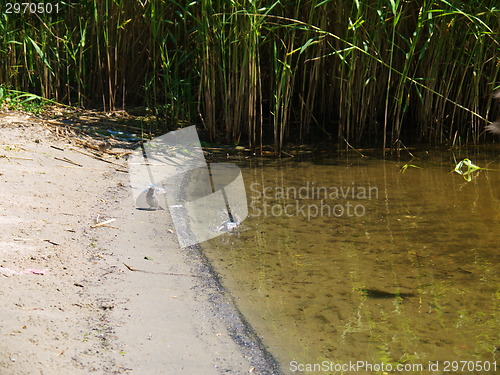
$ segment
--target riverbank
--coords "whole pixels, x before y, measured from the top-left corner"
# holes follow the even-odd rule
[[[180,249],[167,211],[136,210],[128,186],[128,173],[117,164],[127,164],[105,153],[101,157],[116,164],[107,163],[79,152],[78,148],[53,135],[45,127],[33,124],[32,119],[3,117],[1,122],[0,147],[0,221],[3,229],[0,233],[0,296],[3,302],[0,309],[0,373],[5,375],[34,374],[191,374],[251,373],[274,374],[279,372],[276,364],[233,305],[231,297],[222,287],[202,253],[196,248],[186,250]],[[94,225],[116,219],[104,225]]]

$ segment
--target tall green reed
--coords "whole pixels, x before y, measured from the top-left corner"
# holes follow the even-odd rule
[[[222,138],[229,142],[244,142],[254,149],[272,142],[278,155],[287,141],[307,142],[316,139],[324,140],[337,147],[375,143],[384,149],[397,149],[400,144],[423,142],[446,144],[476,143],[484,139],[483,126],[496,115],[490,99],[492,90],[498,86],[499,57],[499,12],[495,1],[450,2],[445,0],[424,0],[417,2],[390,0],[363,1],[315,0],[292,2],[256,0],[202,0],[190,2],[151,0],[88,0],[80,2],[62,2],[61,14],[25,15],[0,15],[0,82],[14,89],[32,92],[73,105],[97,107],[108,110],[144,104],[162,118],[165,129],[196,123],[205,128],[210,139]]]

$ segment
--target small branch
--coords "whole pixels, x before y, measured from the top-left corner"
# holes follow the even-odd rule
[[[283,154],[290,157],[295,157],[295,156],[282,150],[281,149],[281,154]],[[275,148],[269,145],[266,145],[262,147],[266,147],[270,149],[274,152],[276,153],[276,152]]]
[[[0,155],[0,158],[4,158],[11,159],[28,160],[34,160],[31,158],[17,157],[4,155]]]
[[[349,147],[361,155],[361,157],[365,158],[366,156],[362,154],[359,150],[350,145],[348,141],[343,137],[344,140]]]
[[[58,246],[61,244],[52,241],[48,239],[46,239],[42,240],[56,246]]]
[[[80,167],[84,167],[82,165],[72,161],[69,159],[65,157],[63,158],[54,157],[54,159],[69,163]]]
[[[52,241],[48,239],[40,239],[22,238],[13,238],[14,241],[38,241],[47,242],[53,245],[58,246],[61,244]]]
[[[108,225],[105,224],[101,226],[104,227],[115,229],[119,229],[121,228],[109,225]]]
[[[414,159],[416,159],[416,158],[410,151],[401,141],[401,140],[398,139],[397,142],[403,147],[405,151],[407,151],[410,156]]]
[[[177,273],[161,272],[145,271],[147,270],[136,269],[131,267],[125,263],[123,263],[130,271],[147,273],[152,274],[157,274],[173,276],[179,276],[198,277],[202,277],[201,275],[189,274]]]
[[[121,164],[110,161],[103,158],[77,149],[73,147],[70,147],[71,150],[76,151],[83,154],[87,156],[89,156],[101,161],[115,165],[116,165],[124,169],[128,168],[127,167]]]
[[[103,222],[93,225],[89,226],[92,228],[96,228],[101,226],[105,226],[105,225],[113,222],[116,221],[116,218],[112,218],[112,219],[107,220]]]

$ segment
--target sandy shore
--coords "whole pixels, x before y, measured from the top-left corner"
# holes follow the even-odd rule
[[[168,211],[136,210],[129,189],[128,175],[115,165],[103,162],[82,154],[44,128],[27,119],[20,124],[4,116],[0,125],[0,221],[2,228],[0,235],[0,375],[36,374],[229,374],[279,374],[278,366],[237,310],[200,250],[179,248]],[[108,226],[90,227],[108,219],[117,219]],[[125,161],[106,155],[111,160],[126,165]]]

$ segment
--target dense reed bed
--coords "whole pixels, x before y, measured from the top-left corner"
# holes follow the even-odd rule
[[[326,140],[341,147],[374,143],[386,149],[419,142],[454,145],[480,142],[484,134],[483,127],[495,116],[491,96],[499,81],[499,9],[495,0],[476,0],[461,2],[441,0],[355,0],[259,1],[201,0],[189,2],[150,0],[83,0],[59,2],[59,13],[5,13],[5,5],[0,19],[0,83],[5,88],[31,92],[71,105],[102,108],[108,110],[145,105],[163,118],[166,130],[182,125],[196,123],[204,127],[211,139],[222,137],[229,142],[242,142],[254,147],[273,142],[278,152],[287,141],[302,142]]]

